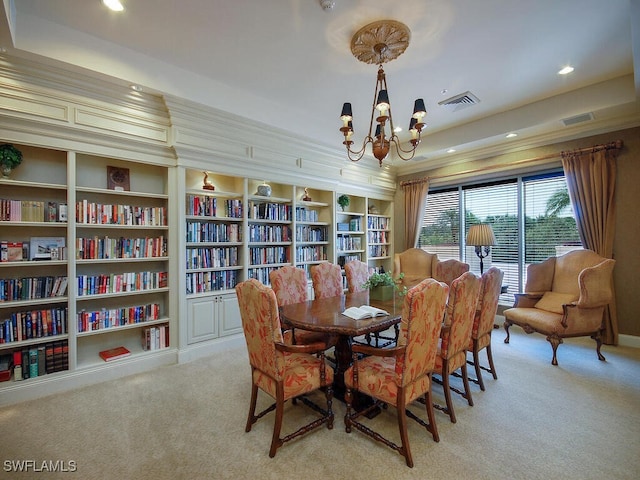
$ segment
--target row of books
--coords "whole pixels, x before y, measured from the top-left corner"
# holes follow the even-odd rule
[[[362,249],[362,238],[357,236],[353,237],[347,235],[345,236],[338,236],[336,239],[336,249],[340,251],[358,250]]]
[[[67,249],[65,245],[66,241],[64,237],[31,237],[29,241],[12,241],[0,240],[0,262],[10,262],[30,260],[67,260]]]
[[[384,257],[388,256],[388,246],[386,245],[373,245],[375,246],[370,246],[369,249],[368,255],[371,257]]]
[[[141,323],[156,320],[160,317],[160,306],[157,302],[145,305],[115,308],[111,309],[103,308],[99,310],[89,311],[82,310],[76,314],[78,332],[83,332],[101,330],[126,325]]]
[[[67,222],[67,204],[50,201],[20,200],[7,199],[0,199],[0,221],[27,222]]]
[[[82,296],[103,294],[141,291],[167,287],[167,282],[168,276],[167,272],[155,272],[145,271],[143,272],[129,272],[116,274],[82,275],[77,276],[77,293],[78,297]]]
[[[167,239],[163,236],[152,238],[148,237],[142,238],[127,238],[123,237],[115,238],[106,237],[102,238],[96,236],[91,238],[76,238],[76,259],[99,259],[146,258],[167,256]]]
[[[251,265],[259,265],[281,263],[289,263],[289,247],[277,246],[267,246],[263,247],[249,247],[249,259]]]
[[[368,242],[371,243],[388,243],[388,232],[386,231],[375,231],[373,232],[368,232]]]
[[[292,232],[290,227],[285,225],[272,225],[250,224],[248,228],[249,232],[249,242],[292,242]]]
[[[37,277],[28,277],[18,278],[0,279],[0,302],[11,301],[19,301],[46,298],[51,298],[65,295],[68,281],[66,276],[41,276]]]
[[[186,196],[186,215],[214,217],[222,216],[232,218],[242,218],[243,211],[242,208],[242,200],[238,199],[224,199],[224,213],[218,210],[218,198],[204,195],[189,195]]]
[[[296,207],[295,212],[295,217],[296,221],[311,222],[318,222],[319,220],[318,211],[313,209],[308,209],[304,207]]]
[[[160,325],[143,328],[141,334],[141,344],[144,351],[163,349],[170,346],[169,335],[169,324]]]
[[[14,380],[18,381],[26,379],[39,377],[48,374],[69,369],[69,357],[68,340],[58,340],[60,341],[48,342],[43,345],[33,346],[29,348],[24,348],[13,352],[13,364]]]
[[[210,247],[206,248],[186,248],[186,269],[211,268],[220,268],[238,265],[238,247]]]
[[[257,280],[266,285],[270,285],[270,281],[269,276],[270,272],[276,270],[281,267],[277,266],[272,267],[248,268],[248,277],[257,279]]]
[[[249,205],[249,209],[250,219],[274,220],[277,221],[291,221],[292,217],[292,209],[291,205],[278,203],[271,203],[255,202],[251,201]]]
[[[223,290],[234,289],[238,281],[238,272],[235,270],[229,270],[225,271],[216,271],[200,272],[186,273],[186,293],[189,294],[202,293]]]
[[[368,216],[367,223],[368,229],[377,229],[386,230],[390,228],[390,220],[388,217]]]
[[[85,199],[76,203],[76,221],[81,224],[120,225],[163,226],[167,226],[167,211],[166,207],[154,207],[106,204],[91,202]]]
[[[326,246],[320,245],[316,246],[309,246],[297,247],[295,252],[296,262],[303,262],[316,261],[327,260],[326,250]]]
[[[322,242],[328,240],[327,231],[327,227],[321,226],[322,227],[314,226],[302,226],[298,225],[296,228],[296,237],[297,241],[302,242]]]
[[[20,342],[25,340],[41,338],[65,334],[67,333],[67,317],[68,311],[66,307],[58,307],[35,310],[31,310],[11,313],[8,317],[0,322],[0,343]]]
[[[338,258],[338,262],[337,262],[339,266],[344,267],[345,264],[351,261],[358,260],[362,260],[361,255],[359,254],[350,254],[348,255],[339,255]]]
[[[242,231],[241,226],[236,223],[229,224],[225,223],[199,222],[187,222],[186,231],[186,242],[238,242],[242,241]]]

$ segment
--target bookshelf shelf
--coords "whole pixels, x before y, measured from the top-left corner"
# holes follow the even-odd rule
[[[76,337],[85,337],[94,335],[109,334],[120,331],[124,330],[135,329],[139,329],[147,327],[161,324],[165,324],[169,322],[169,317],[164,317],[154,320],[150,320],[134,323],[122,325],[115,326],[93,330],[81,332],[77,332]]]

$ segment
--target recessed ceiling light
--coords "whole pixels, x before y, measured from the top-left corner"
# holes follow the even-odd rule
[[[566,66],[557,72],[561,75],[566,75],[573,72],[574,71],[574,67],[570,66]]]
[[[137,92],[141,92],[142,91],[142,87],[139,85],[133,84],[129,86],[131,89]]]
[[[102,0],[102,3],[111,10],[113,11],[120,12],[124,10],[124,8],[120,1],[121,0]]]
[[[442,95],[446,95],[448,92],[448,90],[446,89],[442,89],[441,92]]]
[[[451,148],[447,150],[447,153],[452,153],[456,152],[456,150],[452,148]]]
[[[395,126],[394,131],[396,133],[400,133],[402,131],[402,127],[398,127],[400,126],[396,127]]]
[[[517,133],[510,133],[506,135],[506,138],[513,138],[517,136]]]

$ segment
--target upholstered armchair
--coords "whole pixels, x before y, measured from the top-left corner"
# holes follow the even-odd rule
[[[313,284],[314,296],[317,299],[343,295],[342,274],[340,266],[330,263],[320,263],[311,267],[310,272]]]
[[[471,335],[471,340],[468,347],[468,351],[472,354],[473,360],[466,363],[475,366],[476,378],[469,378],[470,381],[477,383],[483,392],[485,389],[482,374],[482,369],[492,374],[493,378],[497,380],[497,375],[494,364],[491,347],[491,336],[494,325],[501,291],[504,272],[495,267],[492,267],[481,275],[481,283],[480,292]],[[484,349],[486,352],[488,367],[481,365],[479,357],[479,353]]]
[[[407,416],[416,421],[430,432],[434,441],[439,441],[431,394],[431,373],[434,366],[439,337],[447,296],[448,286],[433,279],[427,279],[409,291],[404,301],[398,345],[392,348],[379,348],[363,345],[353,345],[353,364],[344,374],[347,408],[345,416],[345,428],[347,433],[351,432],[352,427],[395,450],[405,457],[406,465],[413,468],[413,463],[407,429]],[[373,410],[387,404],[395,407],[401,442],[400,446],[376,432],[362,422]],[[373,398],[375,403],[363,410],[355,411],[352,407],[353,391],[359,391]],[[428,424],[406,407],[417,398],[421,398],[426,407]],[[382,409],[383,414],[391,410]]]
[[[445,283],[450,286],[455,279],[459,277],[464,273],[469,271],[470,268],[468,264],[454,259],[450,259],[442,261],[437,260],[433,277],[437,280]]]
[[[400,283],[404,287],[411,288],[419,283],[426,278],[434,278],[436,270],[436,266],[438,259],[436,254],[432,254],[418,248],[411,248],[394,255],[394,262],[393,277],[396,278],[403,272],[404,276]]]
[[[451,391],[458,393],[466,399],[469,406],[473,406],[473,402],[467,374],[467,349],[471,340],[471,334],[480,290],[481,280],[471,272],[466,272],[452,282],[447,303],[446,312],[441,334],[441,343],[436,356],[434,371],[441,378],[437,382],[442,384],[446,403],[446,408],[435,404],[436,408],[448,414],[452,423],[456,422],[454,407],[451,396]],[[450,385],[450,376],[458,372],[463,381],[464,392]]]
[[[359,260],[354,260],[347,262],[344,266],[349,294],[366,290],[363,286],[368,279],[372,272],[371,271],[367,264]]]
[[[269,272],[269,278],[272,288],[276,294],[277,302],[279,307],[290,304],[304,302],[308,300],[307,289],[307,276],[305,270],[292,266],[288,265]],[[326,342],[328,347],[335,343],[335,339],[319,332],[314,332],[302,330],[285,329],[285,343],[289,343],[288,338],[290,333],[292,343],[297,344],[314,343],[312,342],[322,341]]]
[[[542,263],[529,265],[527,269],[527,279],[524,294],[516,294],[515,306],[504,311],[504,326],[506,333],[505,343],[509,343],[510,338],[509,331],[510,326],[515,324],[523,328],[526,333],[536,332],[545,335],[553,350],[552,364],[557,365],[557,349],[566,337],[591,336],[596,342],[597,355],[600,360],[606,360],[600,351],[602,342],[604,309],[612,300],[612,277],[615,260],[607,259],[590,250],[576,250],[561,256],[549,258]]]
[[[255,279],[250,279],[238,284],[236,288],[242,323],[251,369],[252,388],[249,412],[245,430],[249,432],[253,424],[266,414],[275,409],[275,419],[269,456],[275,456],[276,450],[286,442],[320,426],[326,424],[329,429],[333,428],[332,395],[333,369],[326,364],[323,351],[327,347],[321,342],[303,345],[289,345],[284,343],[281,327],[276,296],[273,290]],[[280,437],[285,403],[288,399],[298,399],[318,413],[319,417],[284,437]],[[258,390],[262,390],[276,402],[258,414],[255,414]],[[326,401],[326,409],[311,401],[306,395],[324,387]]]

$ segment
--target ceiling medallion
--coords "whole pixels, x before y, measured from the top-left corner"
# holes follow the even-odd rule
[[[351,50],[353,55],[359,60],[365,63],[372,64],[382,64],[395,59],[405,51],[409,44],[411,34],[409,28],[404,24],[400,22],[391,20],[384,20],[374,22],[363,27],[356,32],[351,41]]]

